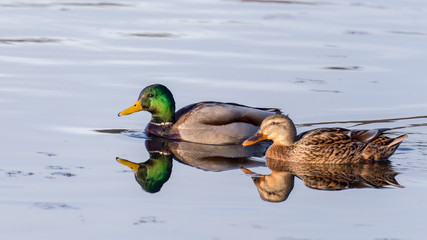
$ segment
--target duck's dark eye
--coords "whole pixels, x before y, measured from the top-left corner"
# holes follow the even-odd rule
[[[148,97],[150,98],[154,97],[154,94],[149,94]]]

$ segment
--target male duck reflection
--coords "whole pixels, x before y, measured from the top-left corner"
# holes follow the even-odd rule
[[[296,136],[296,129],[291,119],[283,114],[275,114],[264,119],[258,132],[253,136],[244,142],[242,146],[247,146],[268,138],[275,142],[269,148],[266,153],[266,157],[290,161],[318,163],[332,163],[337,164],[378,161],[389,158],[393,154],[400,144],[407,136],[406,134],[395,138],[390,138],[381,134],[388,129],[362,130],[350,130],[342,128],[321,128],[308,131]]]
[[[270,108],[256,108],[233,103],[211,102],[200,102],[189,105],[175,112],[175,102],[172,94],[167,87],[159,84],[155,84],[146,87],[142,90],[137,101],[132,106],[118,114],[120,116],[126,115],[143,110],[150,112],[152,117],[145,130],[148,135],[160,137],[168,139],[179,140],[208,144],[240,144],[257,131],[263,119],[272,114],[276,113],[280,113],[280,109]]]
[[[116,160],[120,163],[129,167],[133,171],[135,175],[135,179],[138,183],[146,192],[153,193],[159,192],[164,184],[169,180],[172,170],[172,154],[165,154],[158,152],[149,152],[150,158],[146,162],[140,163],[136,163],[117,157]]]
[[[268,175],[257,174],[246,168],[241,168],[244,173],[252,175],[252,179],[256,186],[262,200],[273,202],[281,202],[286,200],[289,196],[294,186],[294,177],[296,176],[302,180],[307,187],[319,190],[343,190],[349,188],[367,188],[372,187],[377,188],[381,188],[389,185],[397,187],[403,187],[396,181],[395,177],[398,173],[393,170],[389,162],[380,162],[365,164],[345,164],[340,165],[328,164],[310,164],[278,160],[267,158],[266,164],[273,172]]]
[[[238,145],[226,145],[228,146],[199,144],[188,142],[176,142],[165,139],[154,138],[145,141],[145,145],[150,157],[146,162],[140,163],[136,163],[120,158],[115,158],[118,162],[130,168],[135,174],[135,179],[144,190],[150,193],[155,193],[161,190],[162,186],[169,180],[172,170],[172,160],[173,158],[184,164],[207,171],[222,171],[241,168],[241,166],[252,167],[265,166],[265,162],[251,160],[250,157],[255,156],[262,156],[269,144],[260,144],[254,145],[248,148],[244,148]]]

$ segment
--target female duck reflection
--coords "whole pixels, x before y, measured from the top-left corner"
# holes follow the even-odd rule
[[[250,157],[255,156],[262,157],[269,144],[265,143],[254,145],[248,148],[237,145],[209,145],[186,142],[177,142],[169,140],[156,138],[145,141],[145,145],[150,157],[146,162],[136,163],[117,157],[116,160],[120,163],[129,167],[135,174],[135,179],[146,192],[153,193],[159,192],[164,184],[169,180],[172,170],[172,160],[175,159],[181,163],[207,171],[216,171],[214,172],[237,169],[243,166],[248,167],[265,166],[264,162],[251,160]]]
[[[272,202],[281,202],[287,199],[294,186],[294,178],[295,176],[301,179],[307,187],[320,190],[342,190],[348,188],[369,188],[367,187],[381,188],[390,185],[397,187],[403,187],[396,181],[395,177],[398,173],[393,170],[389,162],[381,162],[366,164],[335,165],[327,164],[308,164],[295,162],[283,161],[267,158],[266,165],[272,170],[272,174],[266,175],[257,174],[243,167],[242,170],[244,173],[252,175],[252,179],[258,190],[261,199]]]

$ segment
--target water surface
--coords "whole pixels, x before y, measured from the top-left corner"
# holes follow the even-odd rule
[[[180,1],[42,1],[36,0],[31,2],[1,1],[0,6],[0,101],[3,163],[0,167],[0,210],[0,236],[4,239],[90,239],[144,238],[173,239],[424,239],[427,210],[426,118],[427,100],[426,63],[427,11],[424,1],[223,1],[219,0],[199,1],[190,0]],[[273,174],[259,155],[234,159],[208,157],[204,162],[193,155],[174,154],[174,158],[163,157],[160,166],[170,170],[167,179],[156,193],[146,192],[137,181],[131,169],[117,162],[116,157],[136,163],[143,163],[152,158],[144,145],[147,139],[121,133],[121,129],[141,131],[150,117],[146,112],[118,118],[117,113],[134,102],[142,88],[153,83],[166,84],[174,94],[178,108],[197,101],[210,100],[233,102],[262,107],[279,107],[295,121],[299,132],[316,127],[335,126],[354,128],[392,128],[391,135],[410,134],[384,168],[400,185],[387,183],[379,188],[370,182],[367,186],[349,185],[338,191],[311,188],[301,172],[281,172],[282,176],[294,176],[292,190],[282,202],[274,203],[262,199],[251,177]],[[254,173],[249,175],[240,169],[241,164]],[[365,172],[376,172],[377,167],[366,166]]]

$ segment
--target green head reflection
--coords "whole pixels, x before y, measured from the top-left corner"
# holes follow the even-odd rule
[[[170,177],[172,170],[172,155],[155,152],[150,152],[150,159],[145,162],[141,163],[134,163],[130,161],[123,159],[119,158],[115,159],[120,163],[127,166],[132,169],[135,173],[135,178],[136,180],[144,190],[150,193],[155,193],[160,191],[164,183],[168,181]]]

